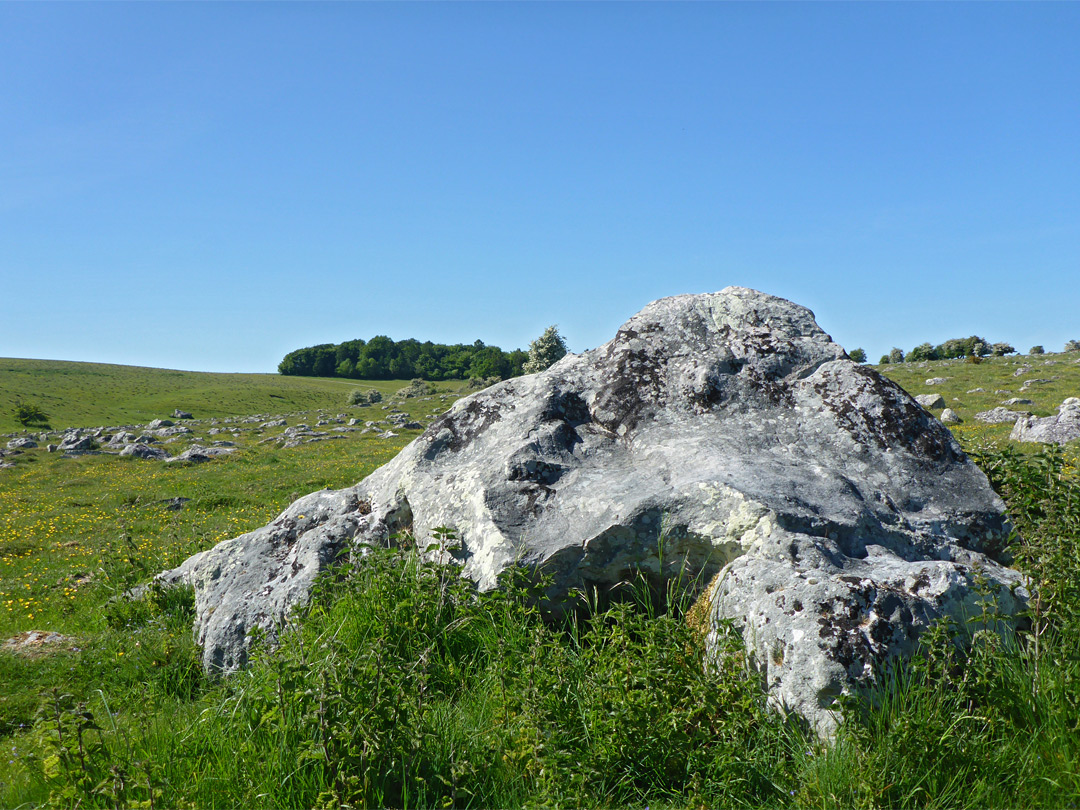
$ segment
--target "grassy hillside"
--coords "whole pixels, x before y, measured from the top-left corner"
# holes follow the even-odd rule
[[[0,652],[0,807],[652,806],[657,807],[1059,807],[1080,805],[1080,484],[1074,446],[1063,451],[1009,447],[1009,426],[984,427],[970,417],[1014,395],[1032,399],[1034,413],[1051,414],[1065,396],[1080,395],[1080,366],[1072,356],[1047,356],[1016,377],[1025,359],[993,359],[978,366],[949,361],[880,367],[913,393],[939,392],[966,421],[955,430],[1005,498],[1018,529],[1016,560],[1037,589],[1033,633],[1008,646],[982,633],[970,658],[961,659],[945,627],[928,641],[926,658],[889,674],[878,693],[848,703],[846,725],[831,746],[769,710],[734,638],[722,659],[705,668],[701,639],[682,617],[683,605],[658,618],[649,599],[621,605],[565,628],[542,622],[526,589],[478,596],[451,570],[424,564],[410,545],[377,554],[318,595],[299,631],[242,675],[216,682],[203,675],[191,634],[192,596],[182,591],[132,602],[119,597],[132,586],[215,542],[260,527],[301,493],[351,485],[388,460],[420,430],[388,429],[390,413],[427,423],[459,395],[452,390],[352,408],[344,403],[352,382],[266,375],[226,375],[31,361],[0,361],[0,396],[33,399],[53,416],[53,426],[143,423],[180,407],[195,413],[191,435],[162,441],[172,455],[193,443],[232,442],[235,454],[200,464],[171,464],[106,454],[67,458],[39,447],[3,456],[0,472],[0,642],[54,631],[63,637]],[[289,447],[285,430],[311,424],[313,442]],[[295,413],[284,428],[241,417]],[[1020,394],[1022,379],[1050,379]],[[402,383],[377,383],[387,393]]]
[[[53,428],[135,424],[170,416],[177,407],[201,418],[339,408],[351,389],[377,389],[387,394],[401,386],[403,382],[360,382],[341,379],[286,377],[276,374],[234,374],[198,372],[76,362],[0,358],[0,434],[22,429],[11,414],[17,400],[36,403],[48,414]]]
[[[947,403],[963,420],[962,424],[950,426],[956,436],[964,440],[988,439],[999,440],[1007,439],[1013,425],[986,425],[974,419],[975,414],[992,409],[1013,398],[1029,399],[1033,403],[1006,406],[1011,410],[1026,411],[1038,416],[1056,415],[1058,407],[1066,397],[1080,397],[1080,353],[1035,356],[989,357],[976,364],[957,359],[874,366],[877,370],[896,382],[912,395],[939,393]],[[944,383],[928,385],[926,380],[943,377]],[[940,416],[943,409],[934,409],[933,414]]]

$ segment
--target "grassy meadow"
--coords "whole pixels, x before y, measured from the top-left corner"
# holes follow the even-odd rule
[[[33,401],[49,415],[52,428],[145,424],[155,418],[170,417],[177,407],[200,418],[220,418],[239,415],[274,414],[322,409],[340,411],[347,391],[376,389],[386,393],[402,386],[401,382],[286,377],[277,374],[211,373],[75,362],[0,358],[0,434],[21,430],[12,413],[17,400]]]
[[[658,807],[1077,807],[1080,803],[1080,484],[1076,446],[1063,450],[1009,443],[1009,426],[984,426],[971,417],[1013,396],[1033,400],[1025,410],[1050,415],[1065,396],[1080,396],[1080,368],[1074,354],[1037,358],[992,358],[979,365],[945,361],[878,367],[913,394],[940,392],[964,421],[953,430],[1005,498],[1018,530],[1016,561],[1036,585],[1032,634],[1008,644],[979,632],[969,657],[956,651],[944,626],[927,638],[925,657],[885,675],[878,693],[847,703],[844,729],[830,745],[821,744],[797,722],[771,713],[734,637],[717,666],[705,667],[700,639],[677,599],[659,616],[645,596],[560,627],[543,622],[532,605],[527,582],[479,598],[452,570],[427,565],[407,543],[339,576],[317,594],[298,628],[275,654],[260,655],[249,670],[219,682],[203,676],[191,634],[192,596],[182,590],[126,601],[123,592],[197,551],[266,523],[293,499],[314,489],[350,486],[388,460],[420,431],[346,430],[342,415],[376,423],[398,410],[425,424],[462,392],[455,382],[428,396],[392,399],[403,382],[369,383],[269,375],[229,375],[24,360],[0,360],[0,433],[17,432],[11,413],[16,398],[37,403],[55,427],[142,424],[180,408],[194,413],[193,435],[165,445],[173,454],[194,441],[229,440],[237,452],[202,464],[171,464],[105,454],[66,458],[39,447],[0,459],[14,466],[0,470],[0,642],[35,632],[60,634],[56,641],[0,651],[0,807],[407,807],[643,806]],[[261,428],[256,414],[305,423],[338,438],[284,448],[281,427]],[[379,387],[386,400],[363,407],[345,406],[350,390]],[[1028,378],[1048,379],[1019,392]]]

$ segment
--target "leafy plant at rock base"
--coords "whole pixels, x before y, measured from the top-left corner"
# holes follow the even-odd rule
[[[853,361],[859,363],[865,363],[867,359],[866,352],[861,348],[857,348],[849,352],[849,358]]]

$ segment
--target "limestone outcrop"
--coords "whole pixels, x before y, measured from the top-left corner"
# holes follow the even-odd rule
[[[848,358],[802,306],[744,288],[730,287],[716,294],[678,296],[655,301],[625,323],[610,342],[594,350],[567,356],[543,372],[502,382],[460,400],[387,464],[350,489],[313,493],[295,502],[268,525],[204,551],[158,578],[163,583],[191,583],[196,592],[196,631],[207,668],[228,672],[244,664],[255,627],[272,638],[293,608],[307,600],[313,579],[330,565],[409,532],[434,559],[455,564],[482,589],[496,588],[509,567],[525,566],[551,574],[546,606],[555,613],[573,608],[576,593],[619,591],[619,584],[643,576],[658,587],[672,580],[703,594],[713,640],[730,621],[738,628],[777,705],[798,711],[824,735],[836,724],[835,699],[867,683],[892,658],[911,654],[922,631],[938,617],[962,620],[976,611],[975,578],[985,579],[1004,616],[1023,607],[1019,575],[1004,565],[1009,530],[1001,501],[945,428],[893,382]],[[439,527],[453,528],[456,539],[440,539]]]
[[[1080,398],[1071,397],[1064,400],[1056,415],[1045,417],[1024,416],[1018,419],[1009,438],[1016,441],[1065,444],[1080,439]]]

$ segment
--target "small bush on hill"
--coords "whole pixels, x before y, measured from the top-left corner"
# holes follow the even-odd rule
[[[1041,345],[1037,345],[1032,347],[1029,351],[1029,355],[1041,355],[1045,354],[1045,348]]]
[[[347,404],[356,407],[367,405],[375,404],[383,400],[382,394],[377,390],[373,389],[366,391],[358,389],[351,390],[347,397]]]
[[[395,397],[402,398],[412,398],[430,395],[437,392],[436,387],[420,378],[414,378],[408,385],[400,389],[396,392]]]
[[[857,348],[849,352],[849,358],[853,361],[859,363],[865,363],[867,359],[866,352],[861,348]]]
[[[1065,345],[1063,351],[1067,353],[1080,352],[1080,340],[1069,340]]]
[[[47,428],[49,417],[39,406],[33,403],[18,401],[15,406],[13,413],[17,421],[25,427],[36,426]]]

